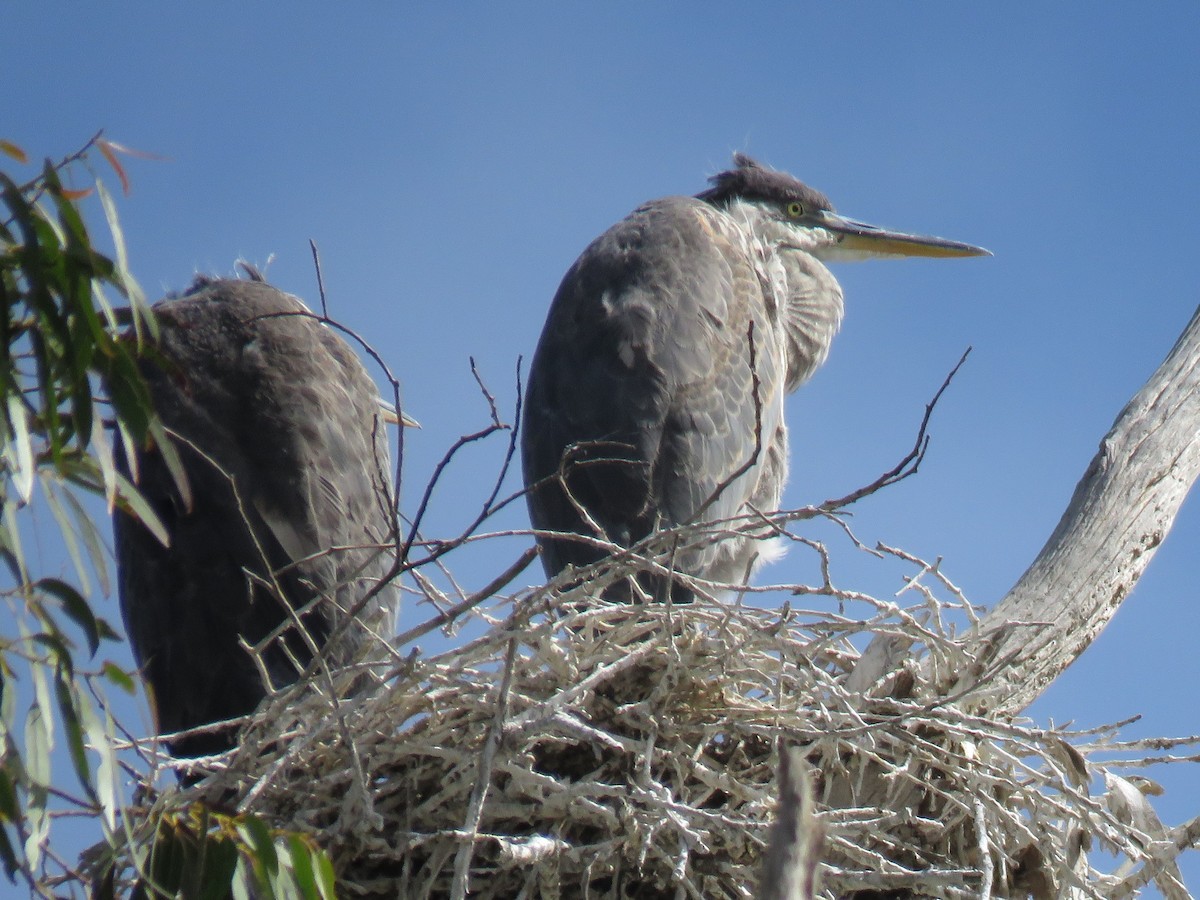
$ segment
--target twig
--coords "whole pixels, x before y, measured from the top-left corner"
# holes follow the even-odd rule
[[[492,768],[496,752],[503,734],[518,642],[514,637],[508,643],[501,685],[495,703],[495,713],[487,737],[480,755],[475,786],[473,790],[463,831],[464,837],[455,859],[451,896],[452,900],[464,900],[467,894],[470,866],[483,808],[491,781]]]
[[[816,894],[817,874],[825,833],[816,815],[808,767],[801,751],[793,746],[780,751],[779,768],[779,800],[775,822],[771,828],[768,848],[763,863],[759,900],[810,900]]]
[[[427,634],[452,622],[488,598],[494,595],[528,567],[531,562],[538,557],[537,547],[526,549],[515,562],[482,589],[422,624],[403,633],[392,641],[393,646],[402,647]]]
[[[942,395],[966,360],[972,348],[968,346],[959,360],[946,377],[930,402],[926,406],[913,447],[895,466],[869,484],[853,491],[839,499],[827,500],[821,504],[820,509],[827,511],[839,510],[858,501],[889,485],[905,479],[916,474],[928,448],[929,443],[928,428],[934,410]]]
[[[318,248],[315,240],[310,238],[309,243],[313,260],[314,268],[319,294],[321,309],[321,319],[327,322],[329,321],[328,307]]]

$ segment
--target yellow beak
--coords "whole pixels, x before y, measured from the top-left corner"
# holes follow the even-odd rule
[[[819,210],[806,217],[811,225],[827,230],[836,236],[837,244],[821,249],[817,255],[834,259],[917,256],[922,257],[945,258],[980,256],[991,256],[990,252],[983,248],[938,237],[918,235],[888,230],[844,218],[830,211]]]
[[[395,407],[389,402],[380,397],[378,403],[383,420],[388,424],[393,425],[401,425],[405,427],[420,428],[420,423],[405,414],[402,411],[398,413]]]

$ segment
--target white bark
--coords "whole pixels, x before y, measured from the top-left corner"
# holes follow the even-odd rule
[[[757,900],[812,900],[816,892],[816,883],[824,837],[823,827],[817,818],[808,767],[800,750],[792,748],[780,748],[779,803],[764,860]]]
[[[1170,529],[1184,498],[1200,472],[1200,313],[1199,309],[1164,362],[1121,412],[1083,476],[1062,519],[1029,569],[975,629],[972,651],[978,665],[962,675],[953,693],[966,689],[965,702],[1001,714],[1015,714],[1030,704],[1097,636],[1133,588]]]

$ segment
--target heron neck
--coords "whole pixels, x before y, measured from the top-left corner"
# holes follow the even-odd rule
[[[822,230],[801,228],[782,222],[766,213],[760,206],[736,200],[727,211],[752,235],[779,308],[787,350],[787,391],[794,390],[806,381],[825,360],[841,323],[844,309],[842,288],[833,275],[816,255],[832,236]]]

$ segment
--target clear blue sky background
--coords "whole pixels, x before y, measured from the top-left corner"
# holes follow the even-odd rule
[[[135,190],[120,206],[135,273],[151,295],[184,287],[195,271],[228,272],[238,257],[265,264],[274,283],[317,302],[307,239],[319,242],[332,312],[375,344],[403,379],[408,408],[425,426],[408,440],[405,492],[410,503],[451,440],[480,426],[486,413],[467,366],[473,355],[504,409],[513,405],[516,357],[531,355],[548,303],[565,269],[591,239],[646,198],[695,191],[742,149],[826,191],[843,213],[877,224],[952,237],[990,247],[993,260],[876,262],[837,268],[847,299],[846,323],[826,367],[790,402],[794,473],[786,501],[796,506],[846,492],[887,468],[909,445],[923,406],[967,345],[975,352],[936,414],[933,445],[920,476],[864,504],[854,518],[858,535],[937,558],[976,603],[991,604],[1009,588],[1043,544],[1113,417],[1159,363],[1196,307],[1200,5],[1177,3],[949,4],[510,3],[68,4],[6,4],[0,30],[0,133],[36,155],[62,156],[103,126],[111,138],[168,159],[129,162]],[[1143,713],[1130,735],[1197,733],[1200,519],[1189,505],[1133,596],[1107,630],[1031,711],[1037,719],[1093,725]],[[429,530],[450,535],[471,516],[500,455],[499,443],[467,455],[436,498]],[[1171,825],[1200,812],[1200,770],[1153,771],[1169,788],[1158,807]],[[875,568],[843,549],[841,584],[889,592],[898,582],[875,583]],[[514,544],[481,553],[459,576],[476,588],[517,551]],[[811,562],[796,553],[768,574],[782,581],[808,577]],[[1190,886],[1200,889],[1200,866],[1187,859]],[[523,527],[520,508],[497,524]]]

